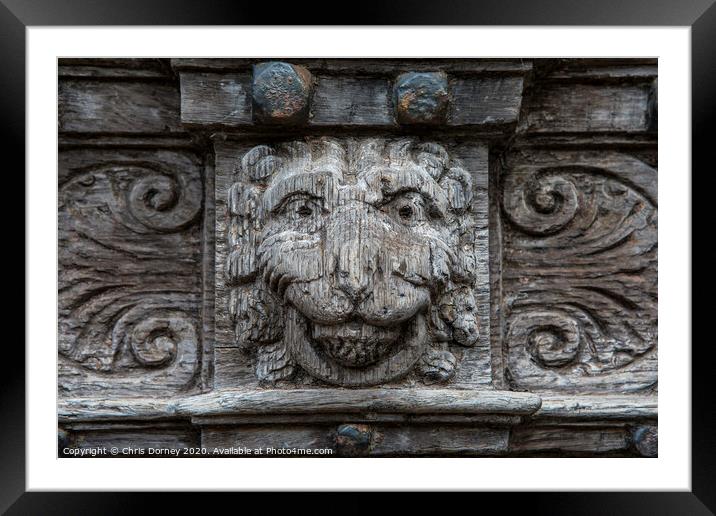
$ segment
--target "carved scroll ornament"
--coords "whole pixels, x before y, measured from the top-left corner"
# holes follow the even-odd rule
[[[596,391],[650,389],[656,386],[657,303],[657,228],[656,171],[644,163],[626,155],[611,153],[572,154],[538,153],[516,159],[504,180],[502,202],[506,218],[504,279],[508,326],[506,336],[509,376],[521,388]]]
[[[60,388],[119,394],[141,390],[168,392],[183,388],[192,382],[199,364],[200,338],[197,317],[200,302],[198,281],[199,245],[198,221],[202,205],[203,188],[199,168],[188,158],[175,153],[156,152],[144,154],[68,152],[62,156],[59,199],[60,261],[59,294],[60,328]],[[62,382],[63,376],[73,380]]]

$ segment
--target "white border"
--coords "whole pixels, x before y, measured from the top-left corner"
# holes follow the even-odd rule
[[[134,490],[305,489],[363,489],[600,490],[690,490],[690,141],[690,28],[682,28],[332,28],[107,28],[29,27],[27,34],[28,279],[27,316],[27,486],[29,490],[130,489]],[[56,458],[56,220],[57,198],[55,177],[57,154],[56,96],[57,92],[56,57],[128,56],[237,57],[241,56],[326,57],[446,57],[612,57],[659,56],[660,189],[659,318],[660,441],[658,459],[537,459],[533,458],[316,460],[304,459],[241,460],[237,459],[109,459],[77,460]]]

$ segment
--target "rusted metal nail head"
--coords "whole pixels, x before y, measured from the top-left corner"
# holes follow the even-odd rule
[[[437,124],[445,122],[449,103],[447,75],[442,72],[409,72],[401,75],[397,78],[394,89],[394,97],[397,121],[401,124]]]
[[[372,442],[372,430],[368,425],[350,424],[345,424],[338,427],[335,438],[336,447],[339,454],[343,456],[358,456],[367,455],[370,449]]]
[[[310,72],[303,67],[283,62],[266,62],[255,65],[253,71],[252,94],[253,113],[256,120],[262,123],[294,125],[304,123],[308,120],[312,81]]]

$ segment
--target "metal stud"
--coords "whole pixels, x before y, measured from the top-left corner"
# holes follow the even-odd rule
[[[447,75],[442,72],[411,72],[400,75],[397,79],[394,88],[394,98],[396,113],[396,120],[401,124],[424,124],[431,125],[445,123],[449,102]]]
[[[254,65],[253,71],[252,94],[253,116],[257,122],[268,124],[297,125],[303,124],[308,120],[312,83],[312,78],[310,73],[306,68],[283,62],[267,62]]]

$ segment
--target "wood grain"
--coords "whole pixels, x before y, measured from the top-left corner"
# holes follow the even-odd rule
[[[230,361],[215,364],[217,385],[230,386],[245,383],[249,367],[256,369],[259,382],[288,380],[304,384],[312,377],[346,386],[366,386],[402,379],[420,358],[428,341],[435,351],[416,367],[419,372],[445,374],[443,381],[455,376],[454,386],[490,385],[487,148],[479,143],[439,144],[403,139],[317,139],[251,147],[229,141],[216,143],[217,264],[226,264],[216,275],[216,348],[240,347],[241,353],[218,351],[215,358]],[[347,317],[348,301],[364,323],[365,339],[396,340],[401,347],[393,356],[348,343],[340,325]],[[301,209],[317,209],[306,220],[276,211],[288,196],[310,194],[313,199]],[[405,223],[391,207],[404,197],[403,191],[423,192],[404,199],[416,221]],[[314,350],[319,342],[333,346],[330,359]],[[431,202],[444,218],[431,219],[423,202]],[[391,161],[394,165],[379,169],[370,164]],[[295,377],[298,365],[309,377]],[[392,180],[396,194],[385,189]],[[377,172],[385,179],[378,188]],[[455,370],[456,356],[464,365]],[[344,277],[332,274],[336,266]],[[403,382],[414,383],[418,378],[407,378]],[[284,294],[291,303],[279,301]],[[300,280],[301,289],[291,286]],[[356,300],[356,288],[363,289]]]
[[[324,72],[332,74],[386,76],[393,76],[399,73],[412,71],[425,72],[438,70],[463,74],[479,74],[502,73],[523,74],[532,70],[532,59],[426,59],[422,58],[380,59],[361,58],[357,59],[292,58],[282,60],[294,62],[316,72]],[[178,71],[190,70],[249,71],[254,64],[267,60],[259,58],[180,58],[171,60],[172,67]]]
[[[645,163],[626,155],[608,151],[556,151],[516,150],[508,157],[502,185],[503,229],[503,304],[506,317],[509,377],[515,386],[537,391],[558,390],[573,392],[623,392],[656,389],[657,293],[657,227],[656,170]]]
[[[392,92],[390,83],[387,79],[375,78],[319,76],[316,82],[316,90],[314,94],[311,111],[311,125],[320,126],[345,125],[391,126],[395,124],[393,114],[391,96]]]
[[[199,395],[177,397],[172,399],[137,398],[133,399],[83,398],[61,399],[59,417],[61,421],[125,418],[169,417],[186,416],[203,417],[242,414],[289,414],[310,412],[317,413],[359,413],[372,412],[424,414],[487,414],[530,415],[539,409],[542,400],[537,396],[529,393],[490,390],[406,389],[363,389],[359,390],[315,388],[286,391],[277,389],[250,391],[238,389],[217,391]]]
[[[157,82],[104,81],[67,79],[60,81],[58,107],[59,130],[63,132],[104,133],[171,133],[181,131],[179,120],[179,92],[173,84]]]
[[[517,121],[522,101],[523,77],[513,77],[474,79],[454,79],[451,83],[451,91],[452,95],[451,110],[448,116],[448,124],[455,126],[489,124],[511,124]]]
[[[623,85],[583,84],[578,85],[556,83],[544,85],[530,97],[527,113],[520,125],[520,132],[533,133],[588,132],[644,132],[647,128],[647,104],[650,89],[648,84]]]
[[[346,453],[339,428],[353,427],[370,442],[354,452],[361,456],[656,456],[658,447],[657,251],[658,69],[657,59],[287,59],[312,73],[309,116],[294,127],[261,123],[252,109],[252,73],[263,58],[73,59],[58,60],[58,415],[63,443],[84,448],[107,446],[182,448],[186,446],[323,447]],[[396,124],[394,85],[401,75],[436,72],[447,80],[446,109],[432,126]]]
[[[220,124],[229,125],[248,124],[252,123],[251,100],[251,74],[186,73],[181,75],[181,122],[187,124]]]
[[[312,69],[315,76],[308,127],[318,128],[337,127],[368,127],[393,129],[397,127],[393,103],[394,78],[358,75],[323,75]],[[185,124],[245,128],[253,125],[251,98],[251,74],[249,70],[245,72],[223,72],[209,71],[180,73],[181,91],[181,119]],[[450,78],[450,104],[447,122],[448,127],[483,127],[487,130],[492,127],[516,123],[522,100],[523,78],[519,76],[492,77],[461,76]]]
[[[201,212],[203,191],[200,162],[195,156],[183,152],[156,150],[77,150],[63,151],[60,155],[59,198],[59,386],[61,396],[79,396],[91,394],[138,396],[150,391],[167,395],[192,385],[199,362],[200,329],[199,325],[201,270],[200,228],[197,223]]]
[[[599,454],[626,450],[630,447],[629,432],[624,428],[568,428],[551,427],[547,428],[514,428],[510,440],[510,452],[521,454],[526,453],[538,453],[558,452]]]

